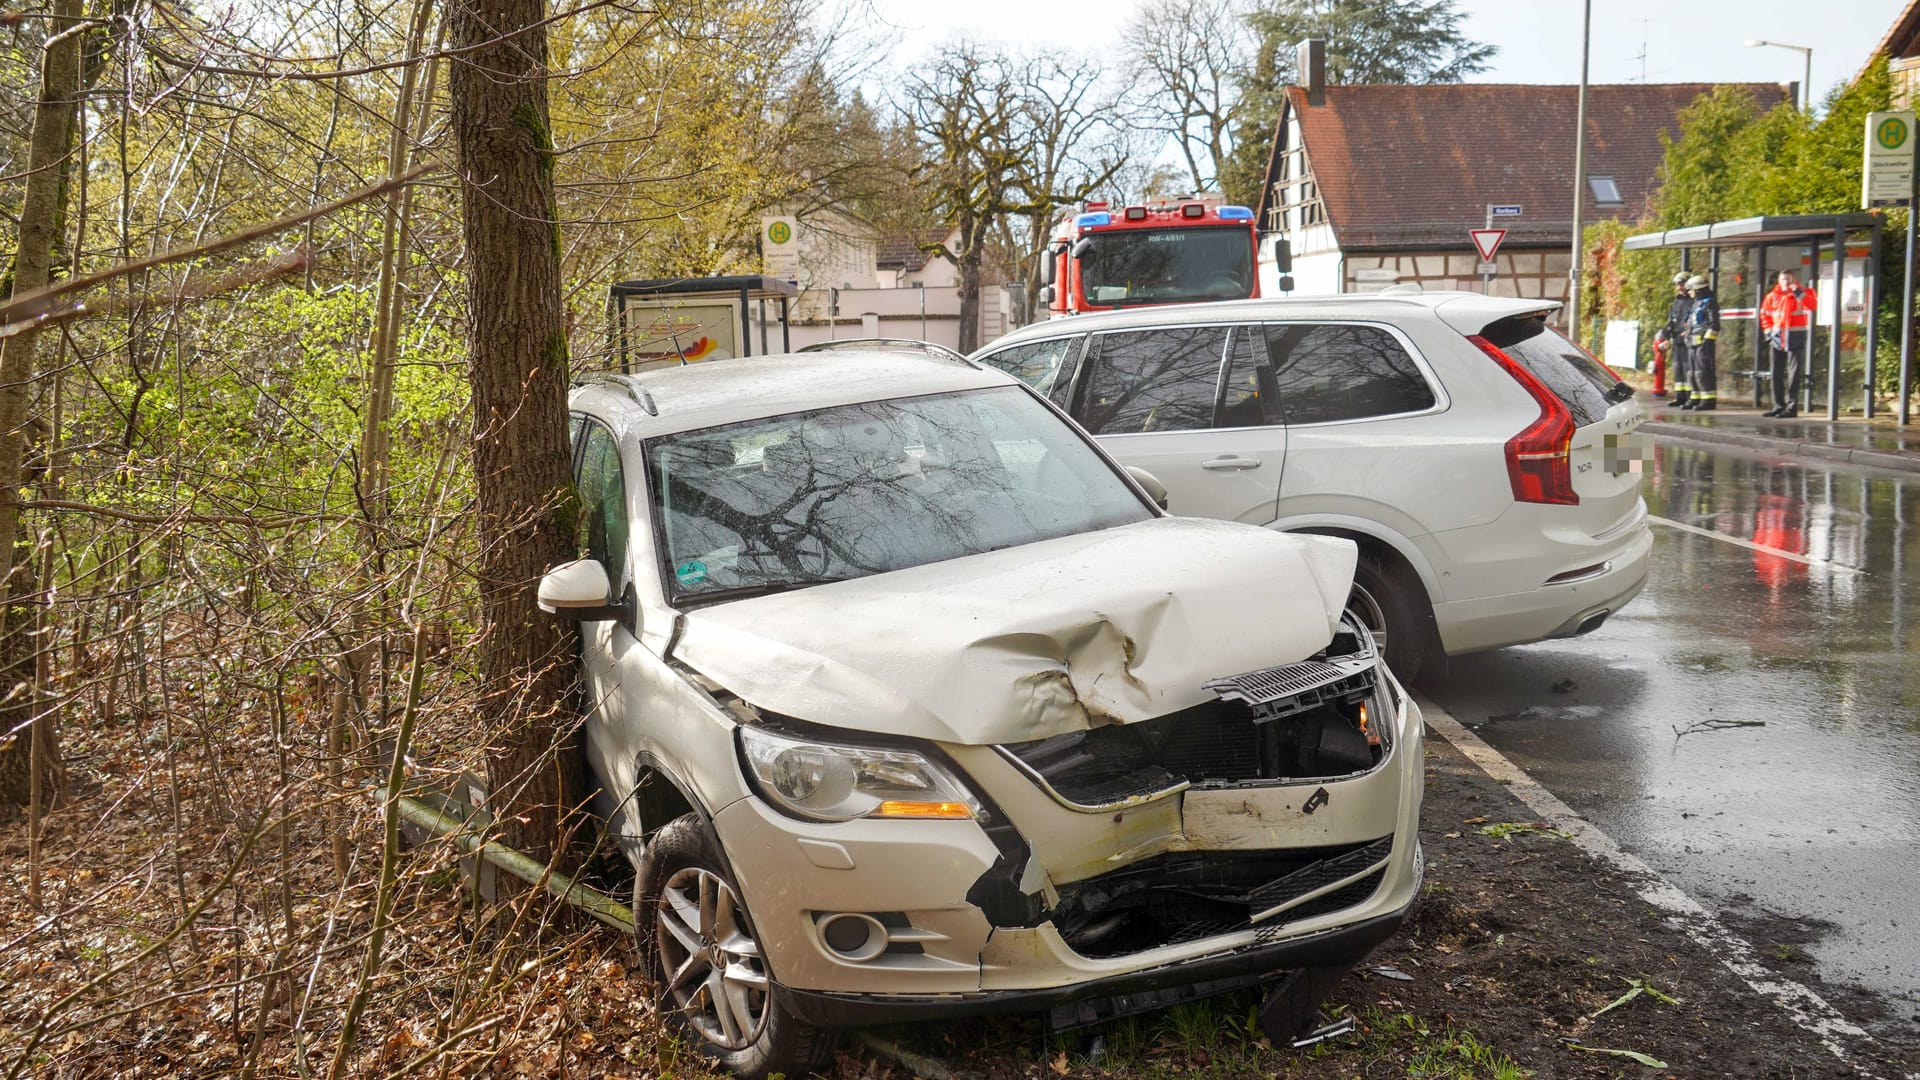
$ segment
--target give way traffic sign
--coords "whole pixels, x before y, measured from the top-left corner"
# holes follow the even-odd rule
[[[1507,232],[1507,229],[1495,228],[1470,229],[1470,236],[1483,262],[1492,262]]]

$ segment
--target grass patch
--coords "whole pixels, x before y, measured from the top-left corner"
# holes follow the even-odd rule
[[[1313,1057],[1333,1057],[1358,1050],[1368,1066],[1401,1066],[1407,1076],[1461,1080],[1484,1078],[1491,1080],[1515,1080],[1532,1075],[1511,1058],[1486,1044],[1473,1031],[1448,1024],[1432,1024],[1410,1013],[1368,1008],[1358,1013],[1361,1034],[1359,1044],[1333,1045]]]
[[[1563,839],[1570,839],[1570,834],[1541,822],[1497,822],[1480,826],[1479,834],[1509,842],[1514,835],[1536,834],[1553,836]]]
[[[1467,1028],[1381,1007],[1331,1007],[1335,1017],[1352,1014],[1357,1022],[1354,1032],[1299,1051],[1270,1041],[1258,1030],[1259,991],[1243,991],[1071,1032],[1005,1040],[1005,1054],[954,1062],[958,1069],[1052,1080],[1097,1077],[1125,1080],[1244,1080],[1275,1077],[1293,1080],[1339,1076],[1401,1076],[1463,1080],[1517,1080],[1532,1074]],[[925,1030],[901,1033],[932,1056],[952,1060],[956,1046],[925,1046]]]

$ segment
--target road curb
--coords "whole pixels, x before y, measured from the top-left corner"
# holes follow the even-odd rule
[[[1763,453],[1810,458],[1837,464],[1846,464],[1920,474],[1920,455],[1855,448],[1823,443],[1719,431],[1692,425],[1651,421],[1643,424],[1638,431],[1662,440],[1712,446],[1731,446]]]
[[[1636,880],[1638,893],[1648,905],[1670,916],[1683,933],[1714,956],[1757,995],[1773,1002],[1856,1075],[1873,1075],[1858,1071],[1851,1049],[1855,1045],[1874,1045],[1873,1035],[1847,1019],[1819,993],[1800,982],[1776,974],[1758,961],[1756,947],[1640,858],[1620,847],[1618,843],[1432,700],[1423,696],[1416,698],[1428,727],[1584,852]]]

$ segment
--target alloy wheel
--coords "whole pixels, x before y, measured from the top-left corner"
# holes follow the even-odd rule
[[[770,1014],[769,981],[761,951],[746,920],[745,911],[731,887],[716,874],[696,866],[682,868],[671,876],[661,891],[655,911],[656,933],[663,985],[673,1004],[705,1041],[724,1050],[737,1051],[755,1044],[765,1028]]]
[[[1379,655],[1384,658],[1388,655],[1388,642],[1389,638],[1386,613],[1377,599],[1367,590],[1357,583],[1352,586],[1346,607],[1346,613],[1369,632]]]

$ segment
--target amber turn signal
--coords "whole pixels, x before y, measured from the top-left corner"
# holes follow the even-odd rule
[[[869,816],[880,817],[967,819],[973,817],[973,810],[968,804],[961,802],[930,801],[886,800],[879,803]]]

